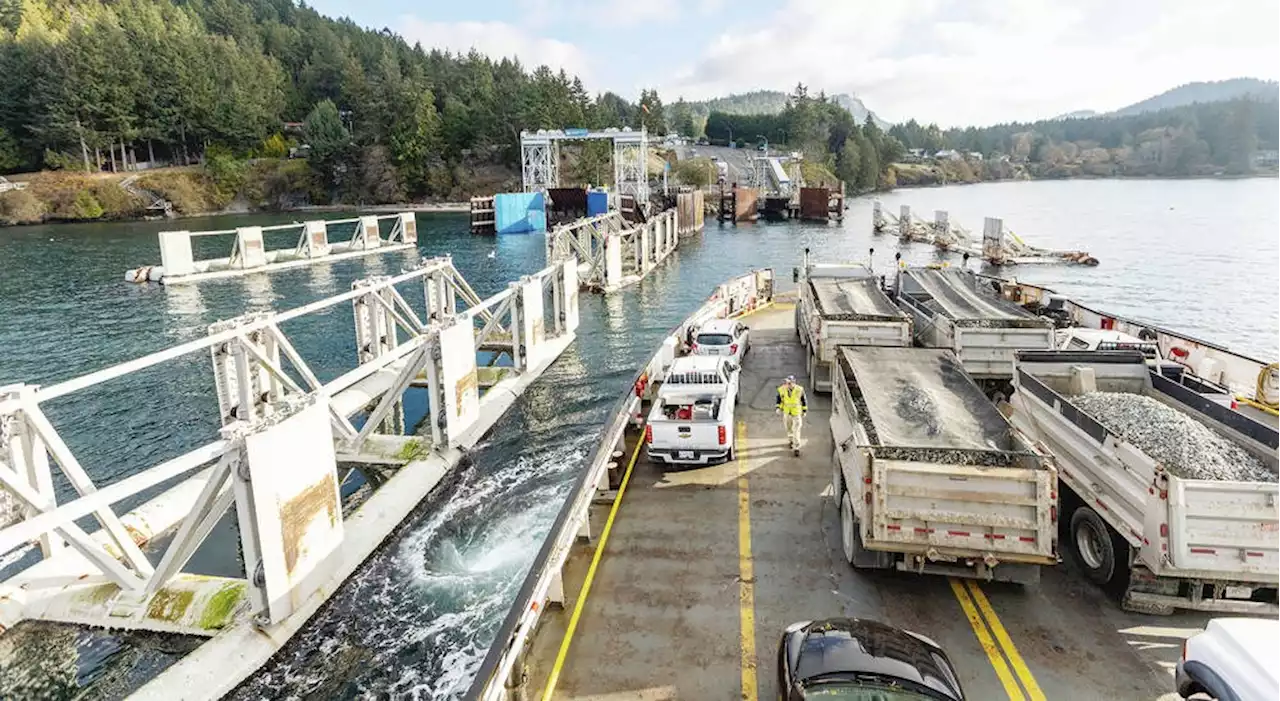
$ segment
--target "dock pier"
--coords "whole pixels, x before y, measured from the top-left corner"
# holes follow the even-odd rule
[[[258,272],[273,272],[296,267],[374,254],[415,249],[417,241],[416,216],[411,211],[391,215],[367,216],[336,220],[316,220],[269,226],[248,226],[225,230],[201,231],[163,231],[158,234],[161,262],[159,266],[144,266],[125,271],[125,281],[135,283],[160,282],[167,285],[238,276]],[[228,257],[196,260],[192,246],[192,238],[234,236]],[[267,250],[264,235],[271,232],[297,232],[296,242],[292,247]],[[344,240],[329,241],[330,226],[342,231]],[[381,235],[381,223],[392,222],[386,238]]]
[[[977,237],[964,228],[953,223],[946,210],[935,210],[933,222],[924,221],[914,216],[909,205],[901,205],[899,214],[896,218],[883,212],[880,200],[875,200],[872,210],[872,234],[886,233],[891,223],[896,229],[901,243],[921,242],[933,244],[939,251],[962,254],[994,266],[1044,264],[1069,264],[1096,266],[1100,262],[1086,251],[1044,249],[1029,245],[1005,226],[1002,219],[985,217],[982,237]]]
[[[626,218],[622,211],[613,211],[557,227],[546,235],[546,254],[549,265],[571,259],[580,261],[578,269],[580,284],[586,290],[610,293],[639,282],[667,258],[678,246],[681,237],[691,235],[703,229],[703,193],[699,191],[678,193],[676,206],[658,214],[641,223],[634,223]]]
[[[356,281],[350,291],[287,311],[251,314],[210,325],[209,336],[57,384],[0,386],[0,490],[18,501],[18,519],[0,523],[0,554],[34,541],[42,559],[0,583],[0,631],[29,619],[209,637],[208,642],[145,684],[133,699],[219,698],[249,676],[286,642],[498,420],[522,392],[575,340],[578,323],[578,261],[571,257],[509,284],[505,290],[481,300],[447,256],[429,259],[401,274]],[[189,442],[204,444],[106,485],[92,479],[42,408],[43,403],[196,354],[211,358],[219,430],[210,442],[196,433]],[[280,326],[305,315],[337,320],[328,310],[350,302],[355,320],[355,367],[323,383]],[[223,516],[234,508],[244,565],[239,577],[211,577],[185,572],[186,564]],[[376,465],[392,476],[346,514],[339,487],[353,464]],[[403,436],[404,395],[412,386],[427,391],[429,433]],[[113,506],[179,477],[177,484],[129,512],[120,515]],[[59,504],[54,489],[55,466],[80,496]],[[177,530],[155,566],[144,553],[159,535]],[[496,349],[498,369],[478,367],[480,348]],[[406,283],[420,285],[422,300],[411,305],[401,291]],[[91,535],[78,525],[91,515],[101,528]],[[226,561],[236,562],[236,544],[229,544]]]

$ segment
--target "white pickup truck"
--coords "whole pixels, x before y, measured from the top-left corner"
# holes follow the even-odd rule
[[[1272,701],[1280,696],[1280,675],[1272,657],[1280,643],[1280,623],[1273,619],[1237,618],[1218,618],[1209,621],[1205,630],[1184,641],[1182,657],[1176,666],[1175,681],[1179,698],[1187,699],[1208,697],[1220,701]]]
[[[1051,461],[1012,428],[948,349],[841,347],[836,365],[830,424],[834,441],[833,490],[839,501],[843,553],[852,566],[990,579],[1028,584],[1038,581],[1041,567],[1057,563],[1056,472]]]
[[[897,307],[881,287],[880,279],[866,266],[858,264],[827,264],[811,263],[806,249],[803,266],[795,269],[794,278],[798,285],[798,301],[795,314],[797,334],[808,352],[808,371],[812,390],[816,392],[831,392],[833,377],[833,365],[839,345],[904,347],[912,345],[912,321],[909,315]]]
[[[651,461],[669,464],[703,465],[735,459],[736,455],[734,423],[735,407],[739,394],[739,366],[728,356],[694,356],[676,358],[657,391],[645,430],[647,454]]]
[[[1125,608],[1166,615],[1176,608],[1275,615],[1280,557],[1280,522],[1277,517],[1277,432],[1152,371],[1140,352],[1022,352],[1016,358],[1010,421],[1056,458],[1064,488],[1061,493],[1062,518],[1070,523],[1069,544],[1088,577],[1122,595]],[[1154,401],[1204,428],[1184,423],[1183,435],[1164,439],[1154,426],[1155,414],[1145,418],[1144,431],[1185,452],[1194,463],[1184,466],[1163,463],[1123,436],[1113,423],[1081,396],[1106,399],[1106,393],[1140,395],[1127,403]],[[1238,469],[1252,462],[1270,472],[1269,479],[1206,479],[1174,474],[1194,467],[1209,475],[1203,459],[1226,465],[1213,468],[1231,475],[1257,474]],[[1222,446],[1206,459],[1201,448],[1214,433]]]

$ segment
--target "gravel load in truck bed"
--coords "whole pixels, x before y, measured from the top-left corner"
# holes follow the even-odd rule
[[[818,311],[825,319],[833,321],[906,321],[906,314],[896,306],[880,288],[878,278],[859,279],[811,279],[810,284]]]
[[[935,309],[962,326],[1008,327],[1047,326],[1051,323],[1039,318],[1020,307],[978,287],[978,283],[973,274],[962,270],[912,269],[906,273],[919,284],[932,300]]]
[[[1140,449],[1174,475],[1190,479],[1237,481],[1277,482],[1277,475],[1260,459],[1198,421],[1174,408],[1148,396],[1123,392],[1091,392],[1069,398],[1073,404],[1107,428]]]
[[[879,446],[938,450],[985,451],[1010,451],[1014,446],[1009,425],[968,376],[954,354],[943,349],[859,347],[841,347],[842,362],[859,415],[872,438]]]

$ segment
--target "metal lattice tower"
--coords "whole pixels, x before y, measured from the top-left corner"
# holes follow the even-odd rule
[[[549,188],[557,187],[559,183],[558,162],[558,148],[556,142],[551,138],[541,134],[527,136],[523,133],[521,139],[523,190],[527,192],[544,191]]]
[[[521,133],[523,191],[528,192],[542,191],[559,186],[558,145],[560,141],[611,139],[614,145],[615,194],[620,195],[633,195],[638,203],[647,203],[649,195],[647,168],[648,139],[646,130],[633,131],[629,128],[620,129],[611,128],[598,131],[584,129],[542,130]]]
[[[643,129],[639,132],[625,133],[614,138],[614,156],[615,186],[619,195],[632,195],[638,205],[649,201],[649,188],[647,174],[647,134]]]

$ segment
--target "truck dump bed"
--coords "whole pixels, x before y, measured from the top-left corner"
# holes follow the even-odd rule
[[[1279,435],[1272,429],[1215,403],[1152,371],[1138,351],[1025,352],[1018,353],[1012,420],[1056,456],[1065,483],[1136,551],[1137,563],[1158,577],[1176,577],[1207,582],[1258,582],[1273,590],[1280,565],[1276,504],[1280,497],[1276,478]],[[1098,414],[1092,402],[1079,399],[1101,393],[1125,393],[1150,398],[1169,411],[1176,411],[1230,443],[1236,456],[1260,461],[1269,473],[1263,481],[1229,477],[1235,471],[1240,477],[1255,471],[1214,468],[1204,462],[1202,438],[1169,434],[1168,427],[1176,425],[1152,413],[1141,417],[1140,432],[1156,434],[1157,449],[1146,452],[1140,444],[1153,445],[1152,436],[1137,434],[1115,418]],[[1127,593],[1127,601],[1222,611],[1249,612],[1250,597],[1219,593],[1182,599],[1143,580]],[[1218,475],[1219,479],[1195,479],[1186,474]],[[1264,609],[1274,616],[1274,602]],[[1176,465],[1178,456],[1192,461]]]
[[[1052,321],[1036,316],[982,288],[986,283],[964,270],[928,269],[900,270],[897,285],[897,303],[913,316],[915,342],[927,347],[949,349],[956,353],[969,376],[976,379],[1002,381],[1011,378],[1014,352],[1024,349],[1046,350],[1054,347],[1054,329]]]
[[[903,273],[904,277],[909,277],[917,283],[931,299],[934,309],[961,325],[1024,326],[1044,326],[1046,322],[1015,304],[979,290],[977,279],[972,274],[962,270],[914,269]]]
[[[978,387],[967,375],[955,355],[945,350],[908,348],[846,348],[841,348],[842,360],[853,398],[872,441],[879,446],[914,447],[983,451],[1011,451],[1014,445],[1008,424]]]
[[[797,327],[809,348],[811,356],[809,371],[813,390],[817,392],[831,392],[834,362],[840,346],[900,347],[911,345],[912,323],[910,315],[898,307],[881,288],[879,280],[864,268],[862,274],[851,266],[827,265],[809,265],[810,276],[802,289],[800,307],[797,311]]]
[[[961,575],[975,562],[1016,563],[1018,567],[994,566],[994,578],[1028,582],[1038,579],[1038,567],[1056,562],[1056,472],[1049,461],[1018,436],[948,349],[841,347],[830,424],[837,447],[834,458],[840,488],[848,497],[859,522],[864,548],[906,557],[892,561],[899,569]]]
[[[834,321],[906,321],[909,317],[895,305],[881,289],[878,280],[874,278],[857,279],[810,279],[810,284],[817,309],[824,319]]]

